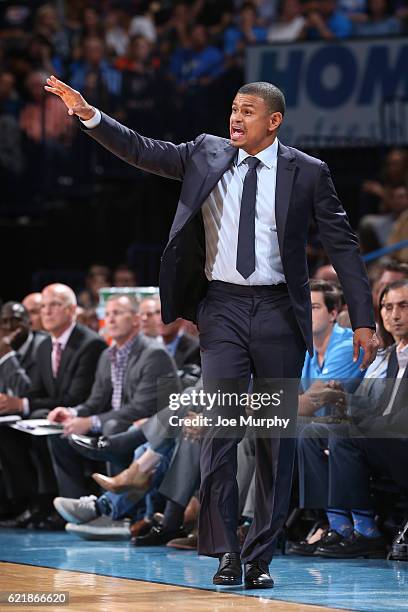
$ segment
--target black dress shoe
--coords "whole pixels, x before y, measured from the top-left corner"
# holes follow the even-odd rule
[[[320,539],[311,544],[305,540],[297,542],[293,542],[289,544],[287,551],[288,554],[296,554],[306,556],[312,556],[317,554],[317,548],[322,547],[326,548],[335,544],[339,543],[344,539],[339,533],[334,530],[325,530],[322,534]]]
[[[6,528],[10,529],[17,528],[22,528],[35,529],[37,525],[44,517],[44,513],[37,509],[33,510],[28,508],[26,510],[10,519],[0,521],[0,528]]]
[[[318,555],[331,558],[356,558],[360,557],[373,558],[385,558],[387,544],[385,538],[382,536],[374,538],[368,538],[357,532],[355,532],[348,538],[344,538],[337,544],[329,546],[319,546],[316,551]]]
[[[222,586],[237,585],[242,584],[242,570],[240,557],[240,553],[236,552],[227,552],[220,557],[218,570],[217,571],[213,578],[213,584]]]
[[[152,527],[149,532],[145,535],[132,538],[132,543],[136,546],[161,546],[166,544],[171,540],[177,538],[186,537],[187,535],[185,531],[182,527],[176,530],[164,530],[162,525],[157,525]]]
[[[69,444],[78,452],[83,456],[89,459],[103,462],[106,461],[114,461],[118,459],[111,451],[109,438],[106,436],[92,437],[83,435],[71,434],[68,438]]]
[[[274,582],[272,578],[269,573],[269,568],[267,562],[262,560],[256,560],[256,561],[245,563],[244,569],[245,573],[245,587],[249,589],[252,588],[273,588]]]

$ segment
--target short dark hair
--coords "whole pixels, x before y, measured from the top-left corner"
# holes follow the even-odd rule
[[[276,112],[280,112],[284,116],[286,107],[285,98],[283,92],[276,86],[268,82],[254,82],[243,85],[238,91],[239,94],[254,95],[263,99],[271,113]]]
[[[390,261],[385,264],[384,263],[380,276],[384,271],[395,272],[400,273],[404,275],[408,278],[408,263],[399,262],[395,260]]]
[[[380,306],[381,306],[382,300],[388,293],[389,291],[406,287],[407,289],[408,287],[408,279],[401,279],[401,280],[393,282],[386,286],[383,290],[381,294],[380,302]]]
[[[342,293],[340,289],[334,284],[328,281],[323,280],[311,279],[310,282],[310,290],[315,292],[319,292],[323,294],[324,304],[325,302],[326,307],[329,312],[335,310],[339,311],[341,309],[342,301]]]

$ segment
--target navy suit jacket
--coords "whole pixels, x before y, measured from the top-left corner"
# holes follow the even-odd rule
[[[182,188],[168,243],[162,256],[160,282],[163,321],[168,324],[179,316],[195,322],[198,303],[205,297],[208,282],[204,274],[205,254],[205,238],[201,207],[212,190],[233,161],[237,151],[227,139],[207,134],[200,135],[194,141],[177,145],[144,137],[124,126],[102,113],[102,121],[97,127],[85,131],[93,138],[123,160],[143,170],[182,181]],[[309,352],[313,353],[310,292],[306,250],[309,224],[315,218],[323,245],[339,277],[349,309],[353,329],[360,327],[375,327],[371,295],[365,268],[359,253],[359,242],[351,228],[337,195],[327,165],[320,160],[280,143],[278,150],[276,194],[275,200],[277,233],[283,268],[293,309]]]

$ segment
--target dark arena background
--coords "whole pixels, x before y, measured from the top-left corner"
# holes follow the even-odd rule
[[[142,297],[141,330],[167,347],[184,390],[200,380],[198,333],[192,322],[161,323],[158,291],[160,263],[177,206],[182,183],[145,172],[123,162],[86,135],[77,117],[69,116],[62,100],[43,89],[51,74],[80,92],[88,103],[145,136],[176,143],[187,142],[206,132],[229,139],[231,103],[243,83],[268,80],[285,92],[286,112],[278,140],[327,162],[339,197],[356,234],[367,269],[385,361],[396,347],[402,353],[408,342],[408,296],[398,303],[398,321],[387,325],[379,298],[390,283],[408,279],[408,6],[407,0],[104,0],[0,1],[0,215],[2,266],[0,329],[0,610],[22,609],[123,610],[223,610],[227,608],[293,611],[338,609],[377,612],[406,609],[408,580],[408,479],[391,468],[362,457],[372,506],[368,514],[339,509],[338,517],[368,541],[374,532],[379,544],[347,555],[328,553],[324,538],[335,531],[336,518],[325,507],[302,505],[302,472],[296,459],[290,509],[270,572],[276,581],[274,590],[246,590],[242,587],[217,588],[210,583],[217,561],[197,554],[198,481],[183,507],[162,490],[176,458],[173,444],[148,471],[149,485],[135,503],[116,502],[123,489],[112,488],[115,501],[106,501],[100,481],[90,478],[94,471],[114,479],[132,462],[122,455],[119,470],[108,451],[93,448],[105,431],[98,420],[69,433],[89,435],[87,450],[78,453],[87,488],[62,486],[55,431],[26,431],[21,423],[33,414],[26,410],[41,358],[24,363],[30,336],[53,331],[41,319],[41,291],[56,282],[69,286],[77,297],[77,320],[96,335],[111,343],[104,312],[108,295],[127,294]],[[333,329],[349,330],[351,325],[336,274],[323,247],[316,224],[311,223],[306,253],[310,277],[322,282],[311,291],[325,296],[326,284],[339,295]],[[66,394],[37,406],[43,410],[68,409],[87,404],[95,374],[96,363],[81,396],[73,398],[74,379],[68,383]],[[240,489],[240,535],[243,539],[252,519],[251,485]],[[314,396],[315,411],[299,412],[300,417],[328,423],[344,418]],[[407,377],[406,360],[392,373],[385,363],[371,374],[373,379]],[[96,496],[71,513],[52,500],[85,497],[84,493]],[[357,374],[346,367],[326,375],[311,374],[322,379],[350,379]],[[408,445],[404,442],[391,461],[408,469]],[[31,322],[20,345],[9,339],[30,314]],[[90,419],[109,409],[96,404],[77,416]],[[12,358],[18,360],[19,384],[5,371]],[[171,481],[177,491],[182,480],[195,479],[194,467]],[[166,535],[167,518],[182,509],[180,522]],[[180,339],[190,342],[182,358],[177,354]],[[330,451],[322,446],[321,455],[327,463]],[[152,541],[140,539],[151,534],[152,526],[157,532]],[[151,441],[143,437],[135,453]],[[151,415],[140,411],[131,422]],[[69,457],[74,451],[64,439]],[[184,432],[192,440],[196,430]],[[408,392],[403,410],[408,411]]]

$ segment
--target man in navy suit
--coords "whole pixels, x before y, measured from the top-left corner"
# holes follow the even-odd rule
[[[78,116],[88,134],[120,158],[146,171],[182,181],[182,189],[168,244],[163,254],[160,281],[163,322],[167,323],[181,317],[197,322],[200,335],[204,388],[207,392],[247,390],[251,374],[257,379],[293,380],[300,377],[306,348],[312,353],[311,303],[305,247],[310,219],[315,217],[322,241],[342,283],[354,331],[354,359],[364,349],[363,368],[375,357],[377,346],[370,290],[357,239],[351,229],[337,196],[326,163],[278,142],[277,133],[285,112],[285,100],[281,91],[269,83],[251,83],[240,88],[232,104],[229,140],[206,134],[199,135],[195,141],[178,145],[143,137],[90,106],[80,94],[54,77],[49,77],[46,89],[60,97],[67,106],[69,114]],[[256,506],[255,517],[241,552],[237,536],[238,504],[236,447],[241,433],[229,437],[225,431],[211,430],[202,442],[199,538],[199,552],[221,560],[212,582],[223,585],[240,584],[242,580],[241,558],[245,565],[245,585],[249,588],[269,588],[273,586],[268,566],[288,509],[294,454],[293,437],[257,437]]]

